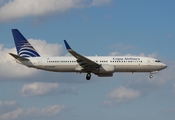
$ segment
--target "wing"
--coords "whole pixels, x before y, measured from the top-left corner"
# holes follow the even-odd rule
[[[100,66],[100,65],[93,61],[83,56],[71,49],[71,48],[67,42],[66,41],[65,39],[64,41],[65,45],[69,53],[73,55],[77,60],[77,61],[81,67],[83,67],[86,71],[90,72],[91,71],[97,70]]]

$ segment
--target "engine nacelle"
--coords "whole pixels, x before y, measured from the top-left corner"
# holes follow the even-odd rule
[[[103,65],[105,64],[101,65],[101,67],[99,69],[99,73],[113,73],[115,68],[113,65]]]

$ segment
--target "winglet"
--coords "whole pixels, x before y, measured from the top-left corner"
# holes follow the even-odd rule
[[[71,48],[67,42],[68,41],[64,40],[65,45],[67,49],[67,50],[71,50]]]

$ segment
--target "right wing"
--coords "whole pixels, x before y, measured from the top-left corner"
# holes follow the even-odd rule
[[[64,40],[65,45],[69,53],[73,55],[77,60],[77,61],[81,67],[83,67],[86,71],[90,72],[98,69],[100,66],[99,64],[83,56],[76,52],[72,49],[71,48],[67,42],[68,41]]]

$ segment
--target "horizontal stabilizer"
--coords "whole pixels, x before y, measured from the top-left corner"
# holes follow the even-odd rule
[[[26,61],[30,60],[29,59],[21,57],[21,56],[11,53],[9,53],[11,56],[18,60]]]

